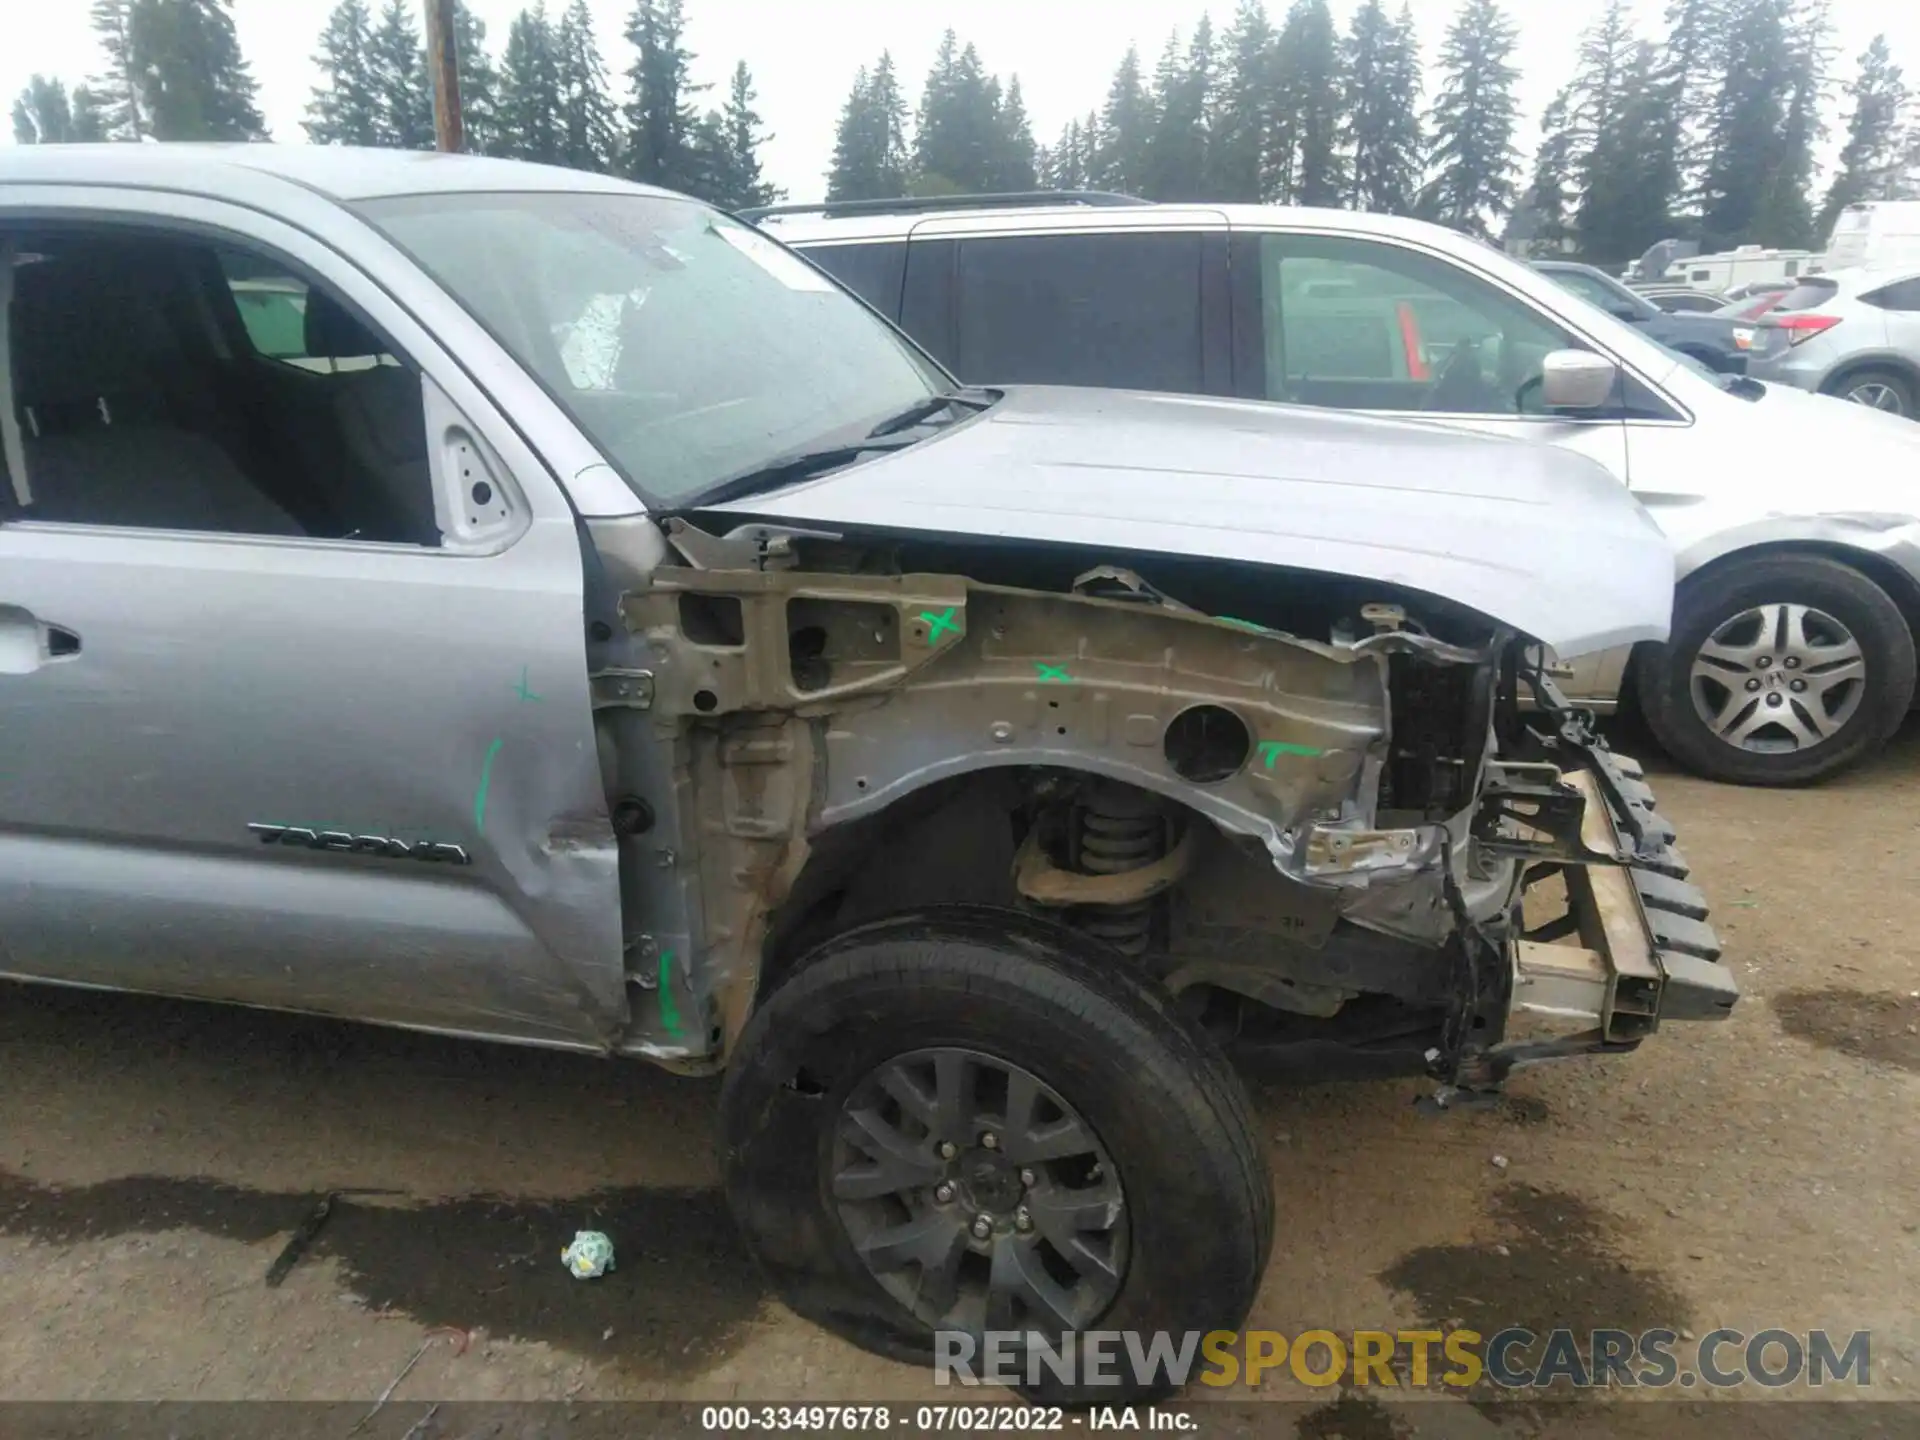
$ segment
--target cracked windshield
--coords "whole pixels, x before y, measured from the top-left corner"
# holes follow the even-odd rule
[[[786,456],[858,440],[879,423],[949,388],[950,382],[875,316],[812,267],[758,232],[686,200],[625,194],[466,194],[369,201],[364,213],[420,262],[537,375],[643,497],[667,506]]]

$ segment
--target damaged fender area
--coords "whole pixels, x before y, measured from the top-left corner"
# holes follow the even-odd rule
[[[678,917],[628,941],[630,981],[655,1001],[636,1004],[624,1050],[689,1070],[722,1064],[760,994],[793,959],[829,936],[874,919],[949,903],[1017,909],[1076,926],[1145,967],[1209,1027],[1252,1046],[1370,1048],[1458,1080],[1464,1055],[1498,1040],[1512,996],[1520,894],[1530,864],[1566,864],[1552,840],[1504,850],[1479,812],[1498,763],[1495,716],[1514,637],[1491,622],[1437,636],[1399,603],[1363,603],[1315,639],[1187,607],[1123,567],[1092,567],[1064,591],[897,570],[887,546],[764,533],[717,539],[676,520],[668,531],[688,564],[658,567],[619,606],[641,667],[595,677],[604,723],[629,727],[602,752],[644,741],[661,758],[688,855],[639,844],[622,855],[653,903],[678,901]],[[1533,813],[1524,797],[1502,813],[1509,828]]]

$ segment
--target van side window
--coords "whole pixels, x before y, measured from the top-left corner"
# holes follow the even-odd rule
[[[955,367],[967,383],[1045,383],[1192,393],[1203,392],[1201,272],[1202,237],[1195,232],[988,237],[960,241],[954,314],[958,334]]]
[[[266,254],[201,238],[115,226],[61,225],[15,235],[15,294],[11,311],[12,395],[31,501],[19,509],[19,518],[103,526],[360,540],[438,546],[421,380],[348,305]]]
[[[804,255],[891,320],[898,320],[907,246],[904,240],[810,246],[802,249]]]
[[[1341,237],[1269,234],[1261,236],[1259,266],[1266,345],[1266,399],[1330,407],[1485,415],[1542,414],[1542,363],[1547,354],[1576,344],[1568,334],[1532,308],[1454,264],[1401,246]]]

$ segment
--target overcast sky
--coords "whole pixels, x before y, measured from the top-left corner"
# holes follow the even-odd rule
[[[747,61],[759,90],[761,112],[776,136],[763,155],[770,177],[795,199],[819,199],[832,149],[835,124],[856,69],[888,48],[915,98],[945,27],[976,45],[991,72],[1019,75],[1037,138],[1049,143],[1067,120],[1097,105],[1129,41],[1138,43],[1148,72],[1172,29],[1188,35],[1203,11],[1224,27],[1235,0],[979,0],[936,5],[923,0],[687,0],[689,47],[696,53],[695,78],[720,85],[737,60]],[[303,141],[300,123],[316,74],[309,58],[333,0],[232,0],[242,46],[261,87],[260,102],[276,140]],[[34,71],[58,75],[70,84],[99,69],[99,53],[88,23],[88,0],[0,0],[0,94],[8,105]],[[1602,8],[1602,0],[1506,0],[1519,25],[1523,151],[1534,145],[1540,111],[1569,76],[1578,35]],[[1910,0],[1833,0],[1841,82],[1851,77],[1854,60],[1874,33],[1884,30],[1910,77],[1920,76],[1920,4]],[[632,0],[591,0],[605,57],[617,83],[631,55],[620,32]],[[1427,61],[1432,62],[1455,0],[1413,0]],[[522,0],[467,0],[488,27],[489,47],[497,54]],[[1649,35],[1655,34],[1664,0],[1641,0],[1637,7]],[[1332,0],[1342,25],[1359,0]],[[1837,130],[1844,110],[1837,100],[1828,110]],[[1277,22],[1288,0],[1268,0]],[[555,14],[565,0],[548,0]]]

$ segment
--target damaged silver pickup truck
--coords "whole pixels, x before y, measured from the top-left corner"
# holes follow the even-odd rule
[[[721,1071],[722,1171],[739,1225],[789,1304],[868,1347],[924,1355],[935,1330],[1236,1329],[1266,1269],[1275,1215],[1259,1138],[1229,1053],[1428,1075],[1442,1105],[1491,1094],[1516,1064],[1634,1050],[1667,1022],[1724,1017],[1738,993],[1652,792],[1558,697],[1544,660],[1665,635],[1673,562],[1659,531],[1602,469],[1565,452],[1404,423],[1207,399],[1091,391],[963,389],[858,301],[764,236],[688,200],[578,173],[452,157],[253,147],[20,147],[0,160],[6,518],[0,529],[0,970],[15,978],[237,1001]],[[1578,354],[1546,358],[1547,390],[1584,383]]]

